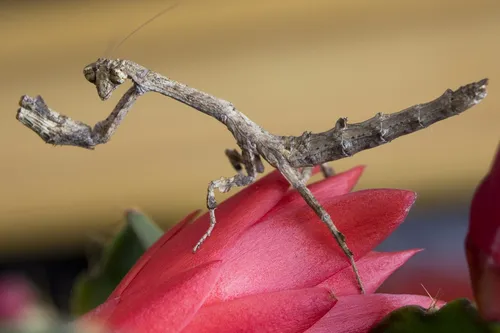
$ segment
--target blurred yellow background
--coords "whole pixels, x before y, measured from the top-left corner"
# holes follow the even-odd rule
[[[0,253],[78,244],[93,231],[108,229],[121,219],[124,208],[138,207],[159,221],[174,221],[194,209],[205,207],[206,186],[210,180],[234,173],[223,153],[225,148],[236,148],[232,137],[221,124],[183,105],[159,95],[147,94],[140,99],[110,142],[91,151],[73,147],[51,147],[15,120],[20,95],[42,95],[49,106],[59,112],[92,125],[109,115],[125,88],[120,88],[108,102],[100,102],[94,87],[83,78],[82,68],[102,56],[130,59],[174,79],[228,100],[257,123],[276,134],[301,134],[304,130],[321,131],[331,127],[340,116],[347,116],[351,122],[363,121],[378,112],[395,112],[415,104],[430,101],[445,91],[486,77],[490,78],[489,95],[484,102],[465,113],[383,146],[334,163],[338,172],[362,163],[368,166],[358,188],[395,187],[418,191],[420,204],[434,204],[469,199],[477,183],[486,171],[500,138],[500,90],[497,82],[500,72],[500,2],[493,0],[462,1],[450,0],[373,1],[367,0],[255,0],[251,1],[205,0],[179,1],[178,6],[148,25],[115,51],[111,48],[134,29],[174,1],[102,1],[4,1],[0,12],[2,88],[0,92]]]

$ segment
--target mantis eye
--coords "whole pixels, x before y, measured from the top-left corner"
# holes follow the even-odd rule
[[[96,72],[94,66],[90,65],[84,68],[83,73],[86,79],[91,83],[95,83],[96,81]]]

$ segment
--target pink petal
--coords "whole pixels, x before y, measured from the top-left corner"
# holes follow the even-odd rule
[[[421,250],[415,249],[397,252],[378,252],[372,251],[357,261],[357,267],[364,285],[366,293],[374,293],[386,279],[396,270],[404,264],[404,263]],[[359,293],[359,288],[356,282],[352,268],[349,266],[337,272],[326,280],[317,285],[335,291],[335,297],[357,294]]]
[[[132,332],[164,333],[181,331],[192,319],[200,308],[219,277],[221,262],[215,261],[182,273],[166,281],[151,280],[149,287],[126,295],[119,298],[119,302],[111,314],[106,313],[106,323],[111,329]],[[93,319],[99,318],[98,313]]]
[[[209,306],[204,306],[190,324],[182,332],[189,333],[215,332],[219,333],[248,332],[278,332],[282,333],[301,332],[308,328],[326,314],[334,305],[336,301],[328,290],[323,288],[310,288],[306,289],[291,290],[253,295],[225,302],[216,303]]]
[[[500,321],[500,265],[493,260],[489,254],[483,252],[472,243],[468,237],[466,243],[466,251],[473,290],[477,305],[480,313],[486,320],[495,321]]]
[[[162,236],[160,240],[153,245],[155,247],[160,247],[179,233],[188,223],[192,222],[195,218],[202,211],[199,209],[192,212],[185,217],[179,222],[173,226]]]
[[[207,302],[230,299],[251,294],[298,288],[313,287],[349,265],[346,257],[338,246],[327,228],[307,205],[302,201],[291,205],[279,205],[245,233],[228,253],[224,260],[223,272],[211,297]],[[346,234],[348,244],[359,259],[377,245],[403,221],[415,197],[412,192],[396,190],[373,190],[361,191],[335,197],[328,196],[327,192],[316,188],[320,200],[331,214],[339,229]],[[322,181],[323,186],[328,186],[329,180]],[[341,292],[335,288],[334,293]]]
[[[500,146],[493,164],[488,174],[479,186],[474,195],[471,205],[470,221],[468,237],[475,246],[485,253],[492,255],[495,261],[500,265]]]
[[[195,210],[189,214],[165,233],[162,237],[151,246],[141,257],[122,280],[110,296],[109,298],[114,298],[120,295],[123,291],[142,269],[147,263],[150,259],[165,243],[171,239],[176,235],[190,222],[199,214],[200,210]]]
[[[105,302],[97,307],[91,311],[80,317],[79,318],[77,324],[82,326],[82,330],[88,322],[92,323],[95,322],[98,324],[101,323],[105,324],[108,319],[111,315],[115,309],[119,302],[119,298],[108,298]]]
[[[317,196],[330,196],[330,197],[342,195],[350,192],[357,183],[365,168],[364,166],[358,166],[351,169],[328,178],[325,178],[308,186],[309,189]],[[292,189],[287,194],[279,203],[279,206],[298,203],[304,200],[297,192],[298,191]],[[318,172],[320,167],[315,167],[313,172]]]
[[[388,314],[398,308],[408,305],[418,305],[427,308],[434,302],[429,297],[412,295],[369,294],[371,295],[355,295],[340,297],[334,307],[312,327],[305,331],[307,333],[365,333]],[[439,301],[438,306],[444,304]]]
[[[477,301],[479,310],[484,317],[491,320],[500,320],[500,303],[499,299],[500,293],[500,147],[499,145],[495,159],[488,174],[483,180],[477,189],[472,200],[468,235],[466,239],[466,250],[469,269],[474,295]]]
[[[286,192],[289,186],[288,182],[283,178],[279,172],[275,171],[253,184],[222,203],[216,210],[217,224],[212,234],[196,254],[192,254],[192,249],[207,229],[209,225],[209,218],[208,213],[199,218],[192,224],[187,225],[172,239],[159,248],[133,279],[122,293],[134,292],[148,287],[152,281],[164,281],[181,272],[203,264],[207,262],[221,259],[225,250],[230,248],[233,244],[248,227],[252,225],[276,205]]]
[[[481,278],[483,273],[484,265],[487,259],[488,255],[476,246],[471,239],[469,234],[466,238],[465,243],[466,257],[468,265],[471,284],[479,309],[483,308],[483,303],[481,295],[485,292],[481,284]]]

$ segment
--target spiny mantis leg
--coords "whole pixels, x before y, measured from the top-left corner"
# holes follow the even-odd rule
[[[302,167],[300,171],[300,175],[303,183],[306,184],[312,175],[313,171],[313,167]],[[324,163],[319,166],[324,177],[327,178],[333,176],[335,173],[333,168],[326,163]]]
[[[327,178],[333,176],[335,173],[334,169],[326,163],[324,163],[320,165],[321,170],[324,177]]]
[[[366,293],[354,259],[354,255],[347,245],[344,235],[338,230],[327,211],[324,209],[304,183],[300,172],[287,164],[279,166],[280,171],[300,194],[306,202],[314,211],[324,224],[325,223],[333,235],[336,241],[341,248],[348,259],[355,275],[356,280],[362,293]]]
[[[245,161],[242,155],[235,149],[227,149],[226,148],[225,153],[234,169],[239,173],[241,173],[243,169],[243,166],[246,165]],[[259,173],[263,173],[264,171],[264,166],[261,159],[260,155],[253,155],[252,160],[253,158],[253,163],[255,166],[255,172]],[[249,167],[253,168],[253,166]]]
[[[235,149],[227,149],[226,148],[225,153],[234,169],[239,173],[237,174],[241,174],[243,170],[243,159],[240,153]]]
[[[219,192],[224,193],[228,192],[232,187],[241,187],[249,185],[255,181],[257,172],[261,169],[259,165],[259,160],[261,165],[263,164],[257,156],[252,156],[249,152],[244,150],[242,155],[236,150],[226,150],[226,154],[234,168],[237,170],[238,174],[232,177],[220,177],[222,178],[210,182],[207,191],[207,207],[209,211],[210,220],[210,224],[208,229],[198,242],[193,249],[193,253],[199,249],[203,243],[211,234],[216,224],[215,210],[217,206],[217,203],[215,199],[215,189],[219,190]],[[242,164],[245,165],[246,169],[248,175],[244,175],[242,171]]]
[[[299,171],[301,180],[305,185],[308,182],[312,175],[314,167],[304,167]]]

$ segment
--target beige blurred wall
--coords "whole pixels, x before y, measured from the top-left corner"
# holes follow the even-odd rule
[[[139,32],[118,49],[108,53],[110,46],[173,1],[59,1],[3,2],[0,11],[2,89],[0,93],[0,252],[30,247],[62,245],[81,242],[90,231],[108,228],[120,219],[125,208],[136,206],[158,218],[179,218],[195,208],[203,207],[208,180],[233,173],[222,150],[236,146],[230,134],[215,121],[184,106],[160,96],[149,94],[141,98],[111,141],[93,151],[69,147],[50,147],[15,120],[18,100],[22,94],[42,95],[51,108],[77,119],[93,124],[105,118],[125,89],[120,89],[109,102],[101,102],[81,73],[83,66],[102,56],[127,58],[187,84],[231,101],[251,118],[270,131],[282,134],[299,134],[305,130],[320,131],[332,127],[338,117],[347,116],[351,122],[361,121],[379,112],[395,112],[414,104],[429,101],[445,91],[485,77],[490,77],[489,95],[484,102],[466,113],[384,146],[335,163],[337,171],[359,164],[369,165],[358,187],[394,187],[416,190],[422,203],[467,199],[486,170],[500,137],[500,97],[499,80],[500,2],[493,0],[462,1],[440,0],[400,1],[392,0],[370,1],[255,0],[251,1],[207,0],[186,0]]]

